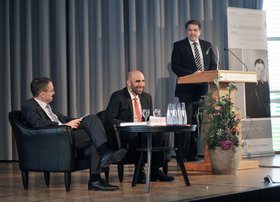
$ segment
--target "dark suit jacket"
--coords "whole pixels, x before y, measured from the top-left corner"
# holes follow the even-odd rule
[[[171,61],[172,67],[172,71],[179,77],[192,74],[197,70],[197,68],[190,44],[187,37],[186,39],[178,41],[174,43]],[[182,97],[193,96],[195,93],[199,96],[204,95],[207,91],[207,84],[176,84],[175,95],[177,97]],[[209,70],[213,70],[217,69],[217,64],[216,57],[211,47],[211,43],[203,40],[199,40],[200,45],[202,50],[204,63],[204,69],[205,71]],[[206,52],[209,48],[209,54],[206,55]]]
[[[113,125],[118,125],[123,122],[133,122],[133,108],[131,98],[127,88],[126,87],[121,90],[114,92],[111,96],[110,100],[106,109],[105,128],[107,132],[108,138],[110,145],[114,148],[118,148],[117,143],[117,141]],[[142,109],[146,108],[152,110],[152,98],[150,94],[144,92],[140,95],[139,96]],[[122,134],[122,138],[123,144],[127,144],[128,140],[124,140],[123,138],[126,138],[126,136]],[[135,140],[130,140],[133,144],[138,145],[133,141],[137,141]]]
[[[31,98],[29,100],[25,101],[22,107],[22,121],[26,126],[31,127],[37,129],[41,128],[56,127],[58,126],[58,123],[56,122],[51,121],[51,120],[45,112],[41,107],[36,101],[35,99]],[[53,111],[58,117],[59,119],[62,123],[66,123],[73,119],[73,118],[60,114],[59,112]]]
[[[22,112],[22,123],[28,127],[38,129],[42,128],[59,127],[58,123],[52,121],[41,107],[36,101],[36,100],[32,98],[26,101],[25,101],[23,105],[21,110]],[[71,134],[73,142],[74,142],[74,146],[79,149],[87,148],[91,143],[91,140],[89,135],[82,126],[81,128],[73,130],[72,130]],[[59,120],[63,123],[66,123],[74,119],[74,118],[62,115],[61,113],[54,111],[53,112],[58,116]],[[97,128],[96,131],[98,130]]]
[[[131,98],[127,88],[124,88],[124,89],[117,91],[112,94],[108,105],[106,111],[106,125],[120,124],[122,122],[133,122],[133,108]],[[145,92],[144,92],[140,95],[139,96],[142,109],[147,108],[145,109],[150,109],[151,113],[152,111],[152,99],[151,95]]]

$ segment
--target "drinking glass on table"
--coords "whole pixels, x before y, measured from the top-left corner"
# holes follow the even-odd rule
[[[148,119],[148,118],[150,115],[150,109],[143,109],[142,112],[142,116],[144,117],[145,121],[146,123]]]
[[[157,117],[161,117],[161,110],[159,109],[154,109],[153,112],[153,116]]]

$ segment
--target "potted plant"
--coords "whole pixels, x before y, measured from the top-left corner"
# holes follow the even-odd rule
[[[234,104],[231,98],[231,94],[233,90],[237,90],[235,83],[229,83],[227,88],[229,92],[224,95],[220,95],[220,87],[219,80],[215,80],[214,82],[217,88],[217,94],[213,95],[212,91],[208,93],[204,100],[204,107],[203,105],[205,119],[207,124],[206,141],[209,151],[212,167],[213,172],[219,174],[235,174],[239,163],[239,127],[240,119],[238,114],[234,108]]]

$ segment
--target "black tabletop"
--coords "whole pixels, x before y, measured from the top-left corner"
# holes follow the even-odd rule
[[[142,132],[140,133],[147,132],[154,132],[152,133],[161,132],[173,132],[190,131],[195,131],[196,129],[196,125],[170,125],[158,126],[140,125],[131,125],[127,126],[116,126],[119,131],[122,132]]]

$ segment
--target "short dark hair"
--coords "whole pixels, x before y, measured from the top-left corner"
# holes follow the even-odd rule
[[[256,59],[255,64],[254,62],[254,66],[256,66],[256,64],[263,64],[265,70],[265,64],[263,60],[261,59]]]
[[[52,82],[52,80],[46,77],[37,77],[39,78],[34,78],[31,83],[30,86],[30,87],[33,97],[37,97],[40,93],[42,91],[46,89],[48,84],[51,82]]]
[[[185,28],[187,32],[187,30],[189,25],[191,24],[198,25],[200,31],[201,27],[201,23],[199,21],[195,20],[190,20],[185,23]]]

